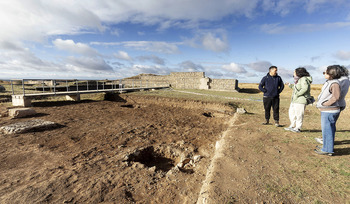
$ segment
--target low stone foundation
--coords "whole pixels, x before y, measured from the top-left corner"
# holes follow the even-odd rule
[[[33,120],[22,122],[17,123],[1,127],[0,128],[0,132],[2,132],[5,134],[23,133],[32,131],[37,130],[44,130],[58,127],[59,125],[53,122],[49,121],[45,121],[40,119],[35,119],[37,120]]]
[[[27,117],[33,115],[37,114],[35,113],[37,112],[33,109],[29,108],[12,108],[14,109],[9,109],[9,116],[13,118],[18,118]]]

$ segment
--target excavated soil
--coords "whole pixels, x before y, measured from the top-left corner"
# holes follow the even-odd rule
[[[233,109],[224,105],[182,100],[147,97],[128,96],[114,101],[49,102],[34,102],[32,108],[38,113],[32,117],[12,119],[8,117],[1,117],[0,126],[39,119],[60,124],[57,127],[19,134],[0,134],[0,203],[98,203],[102,202],[111,203],[196,203],[210,160],[215,149],[215,143],[228,126],[227,122],[233,115]]]
[[[348,128],[348,110],[344,111],[338,122],[335,145],[335,155],[331,157],[318,155],[313,152],[316,144],[314,137],[321,136],[320,123],[310,119],[316,114],[309,105],[306,110],[305,121],[302,133],[294,133],[272,125],[261,125],[264,115],[262,103],[253,102],[247,105],[249,109],[247,114],[234,113],[234,107],[216,103],[125,94],[120,97],[112,97],[107,101],[55,102],[37,102],[32,104],[37,114],[31,117],[11,119],[7,117],[6,108],[0,105],[0,127],[33,120],[51,121],[58,125],[46,128],[34,129],[26,133],[0,134],[0,203],[80,203],[195,203],[202,204],[231,203],[285,203],[349,203],[349,175],[350,141],[346,135],[350,132]],[[281,107],[281,124],[288,125],[287,107]]]

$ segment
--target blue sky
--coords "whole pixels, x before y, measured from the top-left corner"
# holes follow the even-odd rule
[[[118,79],[144,73],[158,74],[162,75],[178,71],[204,71],[207,76],[213,78],[235,78],[241,82],[258,83],[267,72],[270,65],[277,65],[280,74],[285,82],[292,82],[292,74],[294,69],[301,66],[305,67],[313,77],[315,83],[324,83],[322,72],[328,65],[339,64],[350,68],[350,3],[346,0],[194,0],[88,0],[10,0],[0,0],[0,79],[27,78],[68,79]]]

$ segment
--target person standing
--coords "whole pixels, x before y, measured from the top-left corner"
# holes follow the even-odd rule
[[[341,89],[339,103],[340,108],[340,112],[342,112],[346,107],[346,103],[345,98],[348,92],[350,84],[349,77],[349,72],[347,68],[343,66],[337,65],[333,65],[336,66],[340,69],[341,75],[342,76],[338,79],[340,84],[340,91]],[[323,139],[321,138],[315,138],[315,139],[318,143],[323,144]]]
[[[269,124],[271,108],[273,109],[273,118],[275,121],[275,125],[280,128],[279,120],[279,116],[280,94],[283,90],[284,88],[284,84],[281,77],[277,74],[278,70],[276,66],[271,66],[267,75],[263,77],[259,85],[259,90],[263,92],[264,93],[263,100],[264,107],[265,111],[265,121],[262,125],[267,125]]]
[[[339,117],[340,113],[340,106],[339,102],[341,94],[339,78],[341,77],[341,70],[339,65],[335,65],[331,66],[328,66],[326,72],[322,72],[327,80],[324,84],[321,91],[320,95],[318,97],[317,107],[321,112],[321,126],[322,132],[323,144],[322,148],[316,148],[315,153],[322,155],[327,155],[331,156],[334,152],[334,143],[336,128],[336,122]]]
[[[290,107],[289,112],[290,126],[284,129],[297,133],[301,131],[302,124],[303,122],[304,114],[307,103],[307,98],[310,97],[310,89],[312,81],[312,78],[305,68],[301,67],[295,69],[293,76],[294,78],[294,84],[286,83],[289,87],[293,89]]]

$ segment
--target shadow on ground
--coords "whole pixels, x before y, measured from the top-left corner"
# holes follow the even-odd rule
[[[350,155],[350,148],[338,148],[334,149],[334,151],[335,153],[332,155],[337,156],[343,156]]]
[[[238,91],[241,93],[246,93],[253,94],[260,93],[260,90],[259,89],[247,88],[243,88]]]

